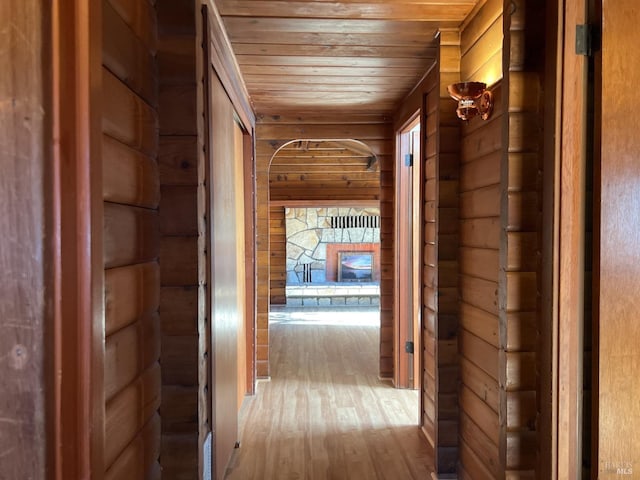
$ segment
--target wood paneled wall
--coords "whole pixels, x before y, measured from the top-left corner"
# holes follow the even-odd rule
[[[270,272],[270,304],[275,305],[282,305],[286,304],[286,230],[285,207],[271,205],[269,211],[270,215],[269,220],[269,236],[270,248],[269,252]]]
[[[257,229],[258,268],[257,317],[257,376],[269,376],[268,317],[270,299],[269,234],[270,214],[269,199],[269,171],[271,159],[281,146],[295,139],[356,139],[368,145],[377,156],[380,173],[381,247],[381,328],[380,375],[386,377],[391,376],[393,372],[393,219],[394,212],[393,199],[393,131],[390,119],[377,115],[358,115],[340,118],[340,123],[336,123],[336,116],[306,115],[259,116],[256,129]],[[325,189],[315,189],[307,193],[306,199],[322,200],[351,199],[347,189],[341,192],[332,192]]]
[[[162,320],[162,449],[161,460],[164,479],[197,478],[201,449],[206,433],[210,430],[206,395],[207,387],[207,344],[201,331],[201,302],[208,286],[199,269],[205,247],[202,235],[204,216],[198,209],[199,186],[197,121],[196,116],[196,15],[194,2],[189,0],[172,1],[157,0],[159,31],[158,42],[159,95],[160,107],[160,153],[159,158],[161,193],[160,214],[160,312]]]
[[[460,285],[459,338],[461,383],[458,396],[460,412],[459,476],[463,479],[485,479],[499,478],[503,475],[504,415],[505,401],[503,389],[506,373],[502,360],[501,295],[505,288],[500,282],[501,225],[503,189],[501,183],[501,171],[506,142],[503,138],[503,87],[499,84],[493,86],[495,105],[491,118],[487,121],[476,118],[462,125],[460,161],[460,246],[459,255]],[[461,33],[460,81],[486,81],[490,71],[502,72],[502,33],[503,25],[502,2],[489,0],[466,24]]]
[[[0,429],[0,478],[46,478],[51,471],[48,459],[55,447],[47,438],[54,410],[47,402],[52,382],[46,378],[53,373],[53,359],[47,357],[53,350],[53,291],[51,247],[53,243],[50,233],[53,227],[49,222],[52,215],[51,172],[51,135],[46,126],[49,119],[43,115],[50,103],[50,80],[45,64],[49,59],[49,52],[45,46],[50,44],[45,27],[51,20],[46,3],[11,0],[0,3],[0,16],[3,26],[0,30],[0,64],[4,67],[0,79],[0,144],[2,148],[0,159],[0,273],[0,357],[2,361],[2,389],[0,407],[2,422]]]
[[[541,387],[536,370],[539,340],[541,276],[540,248],[542,225],[542,156],[544,139],[542,134],[543,96],[541,89],[543,81],[545,15],[543,4],[529,0],[521,0],[513,10],[505,13],[505,24],[508,28],[508,40],[505,44],[505,56],[509,61],[504,83],[505,101],[504,127],[507,131],[507,152],[502,171],[503,196],[503,238],[501,266],[506,299],[501,304],[501,324],[505,330],[501,340],[504,352],[505,386],[505,421],[506,435],[505,468],[507,474],[518,478],[535,476],[538,450],[537,439],[539,402],[537,389]]]
[[[436,469],[439,474],[455,473],[458,455],[459,412],[457,393],[460,375],[458,357],[459,296],[460,192],[460,122],[455,114],[456,104],[447,93],[446,86],[460,79],[460,31],[441,31],[439,57],[439,80],[427,97],[428,110],[437,111],[437,115],[427,121],[427,140],[428,152],[433,156],[435,170],[433,174],[435,185],[427,184],[427,191],[435,201],[433,208],[437,239],[434,250],[427,253],[435,267],[435,288],[430,292],[435,298],[429,306],[433,306],[436,319],[432,329],[435,333],[434,359],[436,368],[435,401],[437,406],[436,421]],[[430,312],[425,312],[425,318],[430,318]]]
[[[639,208],[638,183],[640,176],[637,153],[640,146],[637,129],[626,114],[628,106],[633,100],[633,93],[623,87],[627,75],[620,75],[622,68],[635,81],[640,75],[640,62],[636,56],[626,60],[637,28],[630,12],[638,13],[638,5],[630,0],[616,2],[602,2],[602,26],[601,91],[596,97],[596,108],[601,106],[600,178],[595,190],[599,193],[600,219],[596,253],[599,258],[599,277],[596,283],[599,295],[595,307],[598,312],[598,380],[599,411],[597,428],[598,442],[597,458],[593,459],[594,468],[598,468],[597,476],[602,480],[620,478],[620,469],[630,477],[638,476],[640,469],[640,410],[638,400],[640,387],[636,379],[640,363],[640,355],[637,344],[640,332],[637,314],[637,292],[640,285],[640,272],[638,262],[638,234],[637,221]]]
[[[160,417],[157,410],[160,404],[160,368],[159,269],[158,258],[160,249],[158,208],[160,196],[157,160],[158,150],[158,107],[156,61],[156,16],[154,6],[147,1],[123,2],[116,0],[105,1],[103,5],[103,179],[104,213],[105,319],[105,352],[104,383],[106,408],[104,461],[107,479],[144,478],[160,478]]]
[[[423,227],[424,251],[423,255],[422,326],[422,362],[423,366],[421,428],[434,449],[435,470],[438,475],[456,473],[458,455],[458,399],[457,392],[459,380],[458,345],[458,317],[459,299],[458,276],[459,212],[458,198],[459,184],[460,123],[455,114],[457,103],[447,94],[446,85],[460,80],[460,35],[458,30],[440,31],[438,60],[399,111],[396,120],[396,129],[420,107],[422,114],[424,182]]]

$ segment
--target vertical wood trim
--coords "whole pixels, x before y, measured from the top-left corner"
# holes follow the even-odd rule
[[[499,391],[498,417],[500,426],[499,439],[499,472],[505,472],[507,468],[507,405],[508,401],[506,387],[508,382],[506,349],[507,343],[507,312],[508,290],[508,246],[507,232],[511,226],[509,214],[509,155],[510,133],[510,95],[511,19],[511,0],[505,0],[503,7],[502,23],[503,33],[502,58],[502,108],[503,114],[501,119],[502,125],[502,144],[500,164],[500,240],[498,256],[499,260],[498,279],[498,353],[499,371],[498,375]],[[524,8],[524,2],[520,2],[519,8]],[[503,473],[501,478],[505,478]]]
[[[245,274],[246,278],[245,282],[246,292],[245,298],[246,328],[246,394],[255,395],[255,383],[256,377],[255,364],[256,360],[255,351],[256,295],[256,282],[257,278],[256,263],[256,249],[255,234],[257,221],[255,199],[256,182],[255,167],[255,135],[253,130],[243,136],[244,174],[245,210],[244,214],[245,222]]]
[[[561,179],[560,192],[559,259],[558,296],[558,349],[557,366],[558,376],[557,459],[558,463],[557,478],[576,479],[581,477],[581,427],[580,422],[582,399],[582,333],[584,294],[585,171],[586,161],[586,109],[587,71],[585,58],[575,54],[575,25],[587,23],[587,0],[566,0],[564,5],[563,52],[562,80],[563,90],[561,109],[562,118],[560,171]]]
[[[409,372],[408,357],[404,350],[404,342],[408,337],[407,325],[412,311],[411,305],[412,301],[412,296],[410,288],[406,283],[410,267],[412,263],[411,253],[407,247],[407,235],[410,228],[410,221],[407,215],[409,204],[408,196],[410,191],[410,182],[411,176],[409,168],[404,164],[404,155],[408,154],[410,149],[409,140],[410,136],[406,128],[395,133],[396,151],[395,174],[395,233],[396,257],[394,283],[397,294],[394,310],[394,382],[396,388],[409,388]]]
[[[210,42],[210,29],[207,6],[202,4],[200,11],[200,21],[196,22],[197,28],[197,43],[202,46],[197,52],[202,56],[196,63],[196,76],[198,80],[198,106],[202,113],[202,121],[198,120],[198,187],[200,198],[198,203],[200,210],[199,217],[203,218],[200,236],[199,274],[207,283],[199,290],[198,324],[199,346],[201,358],[207,355],[199,373],[199,378],[205,385],[199,385],[199,398],[198,411],[201,418],[206,415],[207,423],[199,421],[198,467],[199,477],[203,477],[205,465],[209,465],[209,470],[213,475],[213,465],[215,465],[215,450],[212,439],[209,459],[205,457],[204,442],[213,429],[215,412],[213,404],[213,346],[211,320],[213,287],[212,270],[212,255],[213,249],[211,229],[211,187],[212,183],[209,159],[211,155],[211,97],[209,76]]]
[[[211,30],[209,38],[211,48],[210,57],[211,64],[216,72],[244,127],[247,131],[251,131],[255,125],[256,118],[251,105],[248,92],[234,54],[221,17],[216,6],[216,2],[212,0],[199,0],[209,11],[209,23]]]
[[[0,63],[4,67],[0,79],[0,221],[0,355],[2,384],[0,396],[0,478],[44,478],[53,475],[55,441],[50,436],[56,414],[52,389],[55,384],[52,357],[54,342],[53,320],[60,320],[60,316],[54,317],[55,280],[54,262],[60,253],[59,242],[53,217],[52,147],[51,110],[51,10],[49,2],[14,0],[4,0],[0,5],[0,46]]]
[[[600,106],[600,138],[596,137],[599,161],[595,202],[599,209],[596,227],[599,231],[599,242],[596,246],[596,291],[599,295],[595,304],[598,324],[598,343],[594,350],[598,352],[597,456],[593,458],[594,477],[603,480],[623,478],[636,478],[640,473],[640,411],[638,373],[640,366],[638,307],[638,291],[640,287],[640,267],[638,259],[640,197],[638,186],[640,176],[638,122],[627,114],[636,96],[632,89],[627,88],[628,82],[636,83],[640,77],[640,59],[630,53],[637,30],[638,3],[632,0],[620,0],[615,2],[605,1],[601,2],[602,46],[600,62],[601,84],[594,103]]]
[[[70,478],[102,478],[104,470],[104,424],[105,418],[103,374],[104,364],[104,300],[102,238],[103,223],[102,214],[101,121],[100,113],[102,68],[101,61],[101,5],[100,1],[61,0],[53,5],[53,55],[54,189],[55,299],[55,401],[56,409],[54,435],[57,448],[55,458],[55,475],[59,480]]]
[[[247,345],[246,341],[247,335],[247,306],[246,286],[247,282],[246,273],[246,218],[245,193],[244,189],[245,179],[244,133],[239,122],[234,122],[233,129],[233,140],[234,184],[234,205],[236,222],[235,223],[236,256],[237,324],[238,333],[236,346],[237,362],[237,405],[239,411],[246,394],[247,361]]]
[[[547,0],[545,76],[543,88],[545,92],[544,105],[544,153],[543,157],[542,226],[541,249],[542,262],[541,269],[541,308],[539,354],[539,390],[538,409],[540,417],[538,438],[539,448],[537,471],[540,478],[557,479],[558,397],[557,385],[558,297],[559,214],[560,168],[560,141],[562,80],[558,73],[562,71],[562,55],[563,45],[559,38],[563,29],[560,22],[563,17],[561,10],[562,0]]]

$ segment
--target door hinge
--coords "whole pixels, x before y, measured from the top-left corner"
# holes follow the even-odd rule
[[[405,155],[405,166],[410,167],[414,166],[413,165],[413,154],[411,153],[409,153]]]
[[[590,24],[583,24],[581,25],[576,25],[576,54],[578,55],[591,56],[600,49],[600,32],[597,26]]]
[[[405,344],[405,352],[411,354],[415,353],[414,352],[414,342],[412,341],[406,341]]]

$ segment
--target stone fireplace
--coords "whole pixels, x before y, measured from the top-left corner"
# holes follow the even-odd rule
[[[378,282],[380,277],[379,260],[380,235],[379,222],[379,208],[285,208],[286,232],[287,242],[286,246],[287,262],[287,286],[335,283],[339,281],[338,271],[340,254],[344,252],[371,252],[373,256],[373,270],[372,283]]]

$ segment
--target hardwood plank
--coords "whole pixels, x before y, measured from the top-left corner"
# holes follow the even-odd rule
[[[198,184],[197,163],[197,136],[174,136],[162,135],[160,138],[160,150],[158,158],[158,167],[161,185],[192,185],[196,186]]]
[[[241,444],[227,478],[234,479],[254,478],[275,479],[294,475],[304,478],[405,478],[411,479],[427,478],[433,458],[418,426],[417,391],[395,389],[378,379],[378,349],[376,327],[352,327],[281,321],[271,327],[271,382],[259,383],[257,394],[241,414]],[[296,448],[303,443],[309,448]]]
[[[535,311],[537,304],[537,277],[535,272],[507,272],[507,288],[506,309],[508,312],[519,311]]]
[[[264,44],[242,43],[236,42],[233,46],[234,52],[238,55],[278,55],[284,52],[290,56],[317,56],[340,57],[379,57],[435,59],[436,49],[432,46],[426,44],[420,45],[392,46],[375,45],[367,46],[352,45],[348,46],[330,46],[324,45]]]
[[[487,77],[473,76],[488,60],[502,54],[503,38],[503,18],[500,14],[494,22],[483,31],[480,37],[478,37],[474,44],[470,46],[466,45],[461,45],[461,49],[462,53],[460,73],[462,79],[471,80],[475,78],[480,78],[486,82]],[[502,76],[500,62],[500,68],[492,71],[497,72]],[[494,81],[497,79],[494,72]]]
[[[507,342],[504,348],[509,351],[535,351],[537,345],[539,332],[538,331],[538,316],[537,312],[509,312],[506,317],[507,319]]]
[[[195,136],[197,133],[197,118],[196,85],[170,84],[161,84],[159,91],[159,106],[158,110],[160,119],[159,124],[160,136],[172,136],[191,135]]]
[[[103,45],[102,56],[104,65],[116,76],[152,106],[157,107],[157,83],[158,77],[155,59],[152,52],[126,23],[108,1],[103,1]]]
[[[499,218],[483,218],[481,219],[468,219],[460,221],[460,244],[470,247],[498,249],[500,245],[500,222]]]
[[[156,49],[157,25],[157,20],[155,10],[153,6],[149,1],[141,0],[107,0],[110,4],[144,43],[150,52],[155,53]]]
[[[105,473],[104,480],[118,480],[127,478],[143,478],[146,480],[160,480],[162,472],[158,460],[160,453],[160,438],[161,424],[160,417],[156,414],[147,423],[139,433]]]
[[[160,200],[160,193],[157,163],[154,159],[143,154],[104,134],[102,141],[103,179],[103,197],[105,201],[149,208],[157,208]]]
[[[459,251],[460,258],[459,262],[460,268],[460,272],[467,275],[495,282],[498,282],[499,264],[499,259],[498,250],[473,248],[469,247],[461,247]]]
[[[315,139],[325,139],[340,138],[361,140],[368,144],[367,140],[378,140],[383,139],[390,135],[389,130],[390,126],[385,124],[313,124],[305,123],[296,125],[288,124],[282,125],[260,124],[256,125],[256,135],[263,140],[269,139],[274,140]]]
[[[160,409],[163,425],[163,432],[168,433],[194,433],[198,431],[198,386],[189,386],[163,385],[162,390],[162,404]]]
[[[496,477],[489,471],[485,465],[466,442],[461,442],[460,449],[460,462],[459,471],[461,480],[495,480]],[[469,474],[468,472],[473,472],[473,475]]]
[[[498,315],[498,283],[464,275],[460,279],[460,288],[462,301],[485,311],[496,316]],[[516,294],[512,293],[512,297],[516,298]]]
[[[498,316],[464,302],[460,303],[459,321],[461,327],[497,348],[499,348],[499,323]]]
[[[106,469],[107,471],[149,420],[156,415],[160,402],[160,367],[158,363],[154,363],[150,368],[146,370],[132,383],[106,404],[105,427],[105,459]]]
[[[506,368],[506,382],[504,387],[507,391],[526,390],[536,391],[536,360],[534,352],[508,352],[506,355],[505,370]]]
[[[459,334],[460,348],[460,355],[472,362],[479,367],[496,380],[498,380],[499,374],[499,368],[498,349],[486,342],[465,330],[461,330]]]
[[[107,337],[118,330],[127,326],[144,316],[152,313],[158,310],[160,294],[159,277],[160,279],[159,266],[157,262],[138,264],[105,270],[105,333]]]
[[[177,287],[163,286],[160,290],[160,300],[159,309],[162,325],[162,331],[164,335],[197,335],[198,306],[198,286],[181,286]]]
[[[198,282],[198,239],[194,236],[184,236],[182,237],[162,237],[160,241],[160,252],[159,256],[161,272],[161,286],[181,286],[196,285]]]
[[[159,212],[159,222],[160,234],[166,236],[174,236],[178,235],[195,236],[198,234],[198,224],[197,187],[193,186],[177,185],[163,185],[161,188],[161,200]]]
[[[163,385],[174,385],[188,387],[198,385],[197,373],[198,359],[197,336],[193,335],[175,336],[162,335],[162,351],[160,361],[162,368],[162,377]]]
[[[461,356],[460,363],[460,379],[462,383],[480,398],[484,400],[493,411],[498,414],[500,406],[500,388],[497,380],[493,378],[472,362]],[[513,412],[516,413],[515,406]]]
[[[476,454],[478,459],[489,472],[491,472],[492,478],[499,478],[501,474],[498,445],[483,431],[481,427],[472,420],[469,415],[462,412],[460,422],[460,435],[463,442]],[[469,467],[472,465],[466,465],[467,469],[472,472],[477,473]]]
[[[538,192],[510,192],[508,196],[508,221],[510,230],[525,231],[536,231],[539,220],[540,212],[540,204]]]
[[[499,445],[501,428],[497,413],[490,409],[485,402],[465,386],[462,386],[460,393],[460,407],[464,412],[465,415],[477,425],[478,429],[486,435],[488,442],[496,447]],[[495,464],[498,459],[494,457],[494,471],[499,471],[499,463]]]
[[[461,53],[464,54],[467,50],[473,46],[489,27],[502,15],[503,3],[501,0],[488,0],[470,19],[468,18],[464,27],[461,31],[460,41],[461,47]]]
[[[196,432],[192,434],[163,434],[161,442],[162,473],[162,478],[197,478],[198,474],[198,436]]]
[[[105,398],[108,403],[114,396],[133,381],[147,368],[157,361],[160,354],[160,326],[159,317],[156,313],[144,317],[139,321],[111,335],[105,339],[105,370],[104,374]]]
[[[106,202],[104,208],[104,264],[106,269],[130,264],[147,262],[158,258],[158,216],[156,211]]]
[[[299,33],[319,33],[317,32],[344,34],[390,34],[421,35],[427,37],[435,32],[436,27],[434,23],[419,21],[384,21],[356,18],[337,21],[322,15],[317,18],[310,17],[298,19],[280,16],[274,17],[266,17],[259,15],[254,16],[260,18],[250,18],[239,16],[230,16],[224,19],[225,26],[228,30],[232,41],[234,33],[251,32],[287,34],[292,32]],[[325,5],[325,8],[335,9],[335,5]],[[303,44],[309,43],[313,44],[318,42],[298,42]],[[294,3],[286,1],[287,6]]]
[[[196,68],[196,40],[195,36],[187,35],[176,35],[162,34],[159,39],[157,56],[158,74],[162,85],[192,84],[196,82],[195,74]]]
[[[158,125],[157,112],[131,90],[114,75],[105,68],[102,77],[103,94],[110,100],[104,103],[103,108],[102,128],[104,133],[141,152],[153,158],[157,155],[158,147],[158,139],[157,135]]]
[[[496,151],[483,157],[477,158],[463,165],[460,174],[460,191],[465,192],[500,183],[500,173],[502,152]]]
[[[443,9],[439,3],[425,3],[417,4],[405,2],[386,3],[382,2],[342,2],[337,6],[331,3],[319,2],[289,1],[222,0],[219,4],[221,15],[238,17],[242,21],[245,16],[256,17],[265,17],[262,22],[273,17],[282,17],[282,10],[286,8],[287,14],[290,18],[302,18],[317,17],[325,19],[341,19],[341,22],[324,22],[320,25],[313,24],[313,28],[323,32],[322,27],[326,28],[332,25],[339,26],[343,23],[353,24],[343,20],[353,18],[399,20],[410,21],[417,18],[424,18],[434,22],[447,21],[459,22],[467,15],[473,6],[473,2],[468,1],[449,5]],[[230,28],[243,28],[244,21],[227,22]]]
[[[500,185],[495,185],[463,193],[460,196],[460,215],[461,219],[491,217],[498,217],[500,214]],[[514,217],[517,215],[514,210]]]
[[[508,271],[521,271],[534,272],[538,270],[539,258],[538,232],[507,232],[507,265],[506,267]]]
[[[84,302],[77,302],[76,282],[83,283],[85,270],[92,270],[91,239],[74,239],[76,232],[84,234],[91,226],[92,206],[88,201],[85,211],[67,214],[71,222],[86,222],[83,227],[69,227],[68,255],[61,254],[59,225],[54,225],[54,198],[69,210],[77,212],[75,199],[67,201],[59,190],[65,186],[63,178],[54,182],[53,174],[73,170],[69,183],[79,182],[79,188],[89,194],[82,197],[85,202],[90,196],[88,171],[93,171],[93,158],[60,145],[59,138],[54,144],[53,123],[62,128],[80,125],[87,132],[77,148],[87,147],[92,139],[90,118],[82,118],[76,123],[71,115],[53,112],[54,96],[61,90],[60,77],[67,78],[64,74],[51,72],[52,63],[63,69],[76,65],[89,66],[86,60],[60,60],[60,47],[51,46],[52,40],[74,42],[78,37],[51,30],[65,24],[52,17],[52,6],[43,3],[11,0],[0,3],[0,45],[0,60],[3,66],[0,82],[2,105],[0,109],[0,172],[0,267],[2,274],[0,289],[0,352],[2,359],[2,388],[0,440],[0,478],[45,478],[50,475],[54,457],[51,441],[55,429],[58,438],[66,438],[71,448],[94,439],[85,431],[70,428],[67,433],[64,418],[86,425],[96,417],[89,415],[79,415],[76,408],[87,408],[94,396],[90,395],[92,368],[61,370],[62,365],[74,366],[78,358],[92,358],[85,350],[94,345],[92,330],[85,325],[93,320],[89,312],[94,299],[83,298]],[[88,464],[90,447],[86,446],[68,459],[70,467],[59,470],[80,475],[87,474],[91,465],[77,467],[82,463]],[[65,258],[76,260],[81,251],[86,261],[82,267],[69,265],[68,284],[64,285],[54,272],[55,262]],[[76,110],[80,116],[93,110],[89,95],[66,91],[66,99],[86,102]],[[54,360],[53,351],[68,343],[72,348],[66,361]],[[70,404],[54,410],[55,401],[59,402],[66,391],[74,397]],[[65,302],[59,300],[60,293],[69,294],[68,303],[75,309],[65,317]],[[88,84],[89,69],[73,80],[83,87]],[[89,24],[84,17],[76,21],[81,29]],[[76,143],[72,130],[68,138],[71,145]],[[55,367],[60,368],[57,378],[52,375]],[[61,387],[62,380],[70,382],[68,387]],[[80,340],[76,332],[81,332],[85,336]],[[55,307],[62,308],[63,313],[55,312]],[[54,50],[58,57],[50,58]],[[76,317],[87,322],[75,322]],[[89,38],[81,35],[81,41]]]
[[[468,131],[474,126],[463,125],[463,137],[461,147],[461,160],[463,163],[478,158],[482,157],[501,150],[502,146],[502,129],[499,115],[494,110],[494,113],[487,123],[477,124],[475,131]]]
[[[508,432],[506,436],[506,468],[509,470],[531,470],[535,468],[537,459],[536,454],[536,439],[535,432]]]
[[[532,431],[536,430],[537,407],[536,406],[536,391],[524,391],[522,392],[508,392],[506,396],[507,408],[506,407],[507,423],[507,429],[512,430],[527,430]]]

